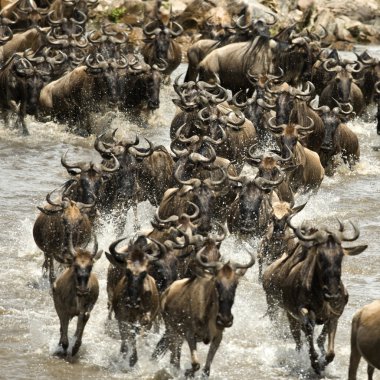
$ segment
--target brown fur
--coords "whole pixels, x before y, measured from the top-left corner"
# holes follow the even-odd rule
[[[76,339],[72,351],[72,357],[77,353],[81,345],[83,332],[86,324],[90,316],[90,313],[96,302],[99,294],[99,287],[97,278],[95,274],[91,273],[91,268],[94,263],[100,256],[101,252],[94,255],[87,251],[79,249],[69,268],[67,268],[55,282],[53,288],[53,298],[56,311],[60,320],[61,332],[60,344],[66,353],[68,346],[68,326],[71,319],[76,316],[78,317],[77,328],[75,334]],[[83,294],[78,293],[78,286],[76,279],[75,266],[82,268],[90,268],[90,276],[87,285],[87,292]]]
[[[380,300],[376,300],[356,312],[352,320],[351,339],[351,350],[348,380],[357,380],[356,376],[361,356],[367,361],[367,366],[368,380],[372,380],[374,369],[380,369],[380,358],[379,354],[380,350]]]

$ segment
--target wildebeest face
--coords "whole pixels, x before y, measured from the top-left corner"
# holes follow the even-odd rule
[[[150,109],[155,109],[159,108],[160,102],[159,98],[160,92],[161,74],[156,70],[152,70],[150,74],[147,75],[146,80],[146,95],[148,99],[148,105]]]
[[[197,221],[198,226],[196,230],[201,234],[209,232],[211,229],[211,218],[212,212],[214,205],[215,199],[215,195],[212,189],[202,182],[201,185],[193,190],[193,197],[192,201],[199,209],[199,217]]]
[[[164,59],[162,60],[167,60],[168,58],[168,53],[171,41],[170,34],[162,32],[160,32],[154,40],[155,50],[157,60]]]
[[[340,295],[341,287],[341,268],[343,256],[343,251],[341,245],[337,244],[334,238],[330,235],[325,243],[318,246],[317,251],[317,271],[320,284],[322,285],[323,295],[326,300],[330,300],[336,298]]]
[[[293,96],[286,92],[282,92],[277,98],[276,105],[276,123],[279,125],[288,123],[290,114],[294,107],[294,96]]]
[[[127,267],[126,270],[127,285],[126,290],[126,295],[127,307],[137,309],[140,307],[141,300],[143,289],[144,281],[147,275],[147,270],[140,271],[134,271]]]
[[[104,71],[104,79],[106,87],[107,99],[108,102],[113,105],[117,104],[119,100],[118,94],[118,90],[119,74],[117,69],[109,65],[108,69]]]
[[[97,198],[99,195],[100,188],[103,181],[103,175],[95,170],[91,169],[87,171],[84,171],[80,174],[78,192],[78,201],[87,204],[93,203],[95,201],[94,196]]]
[[[243,187],[241,191],[240,197],[239,212],[239,216],[241,223],[241,228],[249,230],[255,229],[258,224],[261,204],[263,199],[263,195],[260,189],[256,186],[254,182],[247,182]]]
[[[39,102],[39,98],[41,90],[44,85],[44,82],[42,78],[39,74],[35,73],[35,74],[27,78],[26,79],[26,89],[27,109],[27,113],[30,114],[36,114],[38,107]]]
[[[84,295],[89,292],[88,283],[91,274],[93,263],[91,256],[87,252],[79,250],[74,260],[73,266],[77,293],[77,295]]]
[[[340,122],[339,117],[334,114],[331,113],[327,114],[323,114],[322,116],[322,120],[324,124],[325,130],[323,144],[322,142],[321,149],[325,152],[329,153],[327,152],[333,153],[334,147],[334,136],[337,128]]]
[[[337,100],[340,102],[345,103],[349,103],[350,101],[350,95],[352,80],[353,79],[351,74],[347,71],[345,70],[341,70],[343,71],[338,72],[334,79],[338,98]]]
[[[231,327],[233,323],[233,316],[231,311],[234,301],[237,285],[238,284],[237,277],[234,271],[227,264],[218,272],[215,285],[218,297],[218,312],[216,318],[216,324],[220,329]]]
[[[294,153],[298,140],[298,136],[295,134],[288,133],[290,134],[284,133],[286,134],[281,135],[280,139],[281,143],[281,157],[285,159],[291,158],[290,157],[293,152]]]

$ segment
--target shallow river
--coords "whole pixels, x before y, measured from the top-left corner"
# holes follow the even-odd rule
[[[164,379],[163,373],[167,371],[180,379],[183,373],[175,374],[169,366],[169,356],[165,357],[158,362],[150,362],[149,357],[160,335],[152,333],[138,343],[139,361],[135,369],[130,370],[119,355],[120,342],[114,325],[107,326],[106,289],[106,272],[108,262],[104,255],[93,268],[100,280],[100,296],[84,332],[83,343],[77,358],[69,362],[53,356],[59,340],[59,321],[55,312],[47,281],[42,276],[43,256],[33,241],[32,227],[37,214],[36,205],[43,205],[45,194],[58,186],[68,177],[60,164],[60,157],[69,148],[68,160],[89,159],[100,159],[92,147],[93,138],[80,138],[64,131],[64,127],[51,123],[41,124],[29,119],[30,137],[21,137],[0,127],[0,252],[2,259],[0,270],[0,379],[137,379]],[[336,343],[336,358],[324,373],[327,379],[347,379],[349,352],[350,322],[353,314],[358,308],[380,296],[380,218],[379,209],[380,183],[380,153],[371,147],[380,145],[380,137],[376,135],[375,123],[355,119],[349,126],[358,134],[361,145],[361,161],[352,172],[342,165],[333,178],[326,178],[317,194],[311,196],[305,209],[297,217],[296,222],[307,219],[336,227],[336,217],[357,222],[362,232],[357,244],[369,244],[368,249],[361,256],[344,258],[343,279],[350,295],[348,304],[339,322]],[[233,311],[235,317],[233,327],[227,330],[211,369],[211,379],[303,379],[316,378],[311,370],[306,347],[298,354],[292,339],[274,333],[268,318],[264,316],[266,309],[264,294],[257,280],[257,267],[248,271],[238,288]],[[122,116],[113,121],[112,126],[136,131],[158,143],[169,144],[168,127],[174,112],[174,106],[171,101],[175,92],[167,86],[161,96],[162,107],[150,121],[153,126],[143,129],[132,127]],[[222,246],[223,256],[246,262],[245,243],[237,242],[231,235]],[[101,249],[106,249],[116,236],[111,218],[103,221],[98,236]],[[148,203],[138,206],[142,227],[148,227],[154,210]],[[187,345],[184,344],[181,368],[188,368],[190,364]],[[208,346],[199,345],[201,362],[204,363]],[[362,362],[358,379],[366,378],[366,368]],[[132,235],[132,223],[128,223],[126,234]],[[375,379],[380,379],[380,374],[375,374]],[[72,322],[71,335],[75,326]]]

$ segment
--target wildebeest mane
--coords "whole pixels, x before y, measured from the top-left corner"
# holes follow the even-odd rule
[[[247,73],[254,64],[261,60],[265,60],[268,56],[268,51],[270,50],[269,45],[270,37],[262,35],[257,35],[253,40],[249,41],[247,48],[243,55],[243,73]],[[266,62],[263,66],[269,68],[272,62]]]

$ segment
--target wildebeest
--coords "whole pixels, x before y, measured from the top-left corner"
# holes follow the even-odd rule
[[[259,269],[259,280],[263,279],[262,278],[263,264],[269,265],[280,257],[285,253],[292,251],[295,244],[294,240],[295,236],[292,234],[287,222],[288,217],[296,214],[302,210],[305,207],[306,203],[292,208],[288,202],[274,202],[272,206],[273,211],[271,218],[264,235],[260,242],[257,254]]]
[[[108,273],[107,282],[107,290],[109,297],[109,301],[115,313],[115,317],[118,321],[121,338],[121,352],[125,358],[130,348],[131,352],[129,362],[130,366],[134,366],[137,362],[136,335],[141,329],[150,329],[159,311],[159,295],[154,278],[148,274],[148,268],[149,258],[144,251],[145,237],[140,237],[135,243],[122,252],[116,250],[117,245],[125,239],[120,239],[111,244],[109,248],[110,253],[105,252],[108,259],[114,266],[120,267],[122,271],[122,275],[120,280],[116,281],[112,277],[114,273],[111,268]]]
[[[249,175],[242,175],[235,177],[228,174],[228,178],[232,181],[240,183],[242,187],[239,190],[237,197],[231,205],[229,211],[229,215],[227,219],[228,228],[231,233],[235,232],[245,234],[249,234],[255,236],[261,236],[268,224],[272,211],[272,202],[279,200],[272,190],[284,180],[285,175],[282,172],[277,180],[270,180],[260,177],[256,178]]]
[[[312,131],[314,123],[312,119],[308,118],[310,125],[306,127],[291,123],[278,126],[274,125],[274,117],[269,120],[269,129],[279,138],[279,142],[281,153],[281,157],[288,158],[292,155],[293,157],[291,163],[297,167],[289,175],[289,180],[291,188],[295,192],[301,188],[302,190],[317,189],[320,185],[324,176],[324,170],[318,154],[301,145],[302,144],[298,141]]]
[[[127,213],[130,207],[134,207],[136,217],[136,207],[139,200],[138,187],[138,176],[140,164],[137,160],[145,158],[151,155],[153,151],[153,145],[148,139],[149,148],[144,148],[138,147],[140,139],[136,134],[134,139],[125,136],[119,140],[115,138],[116,130],[113,133],[114,140],[112,144],[108,144],[101,142],[99,136],[95,141],[94,147],[101,155],[106,162],[111,162],[113,155],[117,158],[120,164],[119,170],[112,174],[110,178],[105,184],[103,195],[100,200],[101,207],[105,210],[109,211],[113,210],[119,213],[118,223],[121,234],[125,226]]]
[[[365,106],[363,95],[359,87],[355,83],[353,79],[352,73],[358,73],[363,69],[363,65],[359,62],[349,62],[343,61],[340,65],[333,59],[328,59],[323,64],[323,68],[327,71],[336,73],[323,90],[320,97],[320,105],[327,105],[332,109],[335,105],[335,100],[343,104],[351,103],[357,116],[362,114]]]
[[[287,173],[296,169],[296,166],[292,165],[288,165],[291,161],[293,157],[291,156],[285,159],[273,152],[265,152],[261,155],[253,155],[251,149],[248,152],[249,155],[246,160],[247,163],[258,168],[256,178],[263,178],[271,181],[275,181],[279,180],[283,173]],[[280,201],[284,201],[294,205],[294,195],[289,183],[288,178],[285,177],[283,181],[274,189]]]
[[[70,126],[78,128],[79,133],[85,135],[91,133],[90,112],[98,110],[101,105],[113,106],[119,102],[118,91],[119,70],[126,66],[126,62],[117,62],[113,60],[107,61],[97,54],[96,57],[86,56],[85,65],[76,68],[60,78],[48,84],[42,89],[39,100],[42,108],[47,112],[50,113],[61,121],[68,122]]]
[[[69,174],[78,179],[77,184],[72,187],[70,197],[75,201],[89,204],[100,198],[103,183],[108,179],[109,173],[114,173],[120,168],[120,164],[116,157],[112,155],[114,162],[114,167],[110,167],[92,162],[78,162],[71,164],[68,163],[66,159],[67,151],[61,158],[61,164],[65,167]]]
[[[324,130],[323,122],[316,112],[310,107],[307,100],[313,93],[315,88],[311,82],[307,82],[305,91],[291,86],[286,83],[283,83],[275,88],[272,87],[273,78],[266,82],[265,87],[266,91],[271,94],[276,96],[275,108],[276,114],[276,125],[287,124],[290,122],[300,125],[305,125],[308,118],[312,119],[314,128],[308,136],[301,140],[302,144],[311,150],[319,153],[321,144],[323,140]],[[280,79],[275,78],[277,82]]]
[[[94,250],[91,252],[82,248],[74,248],[71,234],[69,234],[68,251],[69,255],[65,257],[66,264],[70,265],[58,278],[54,283],[52,290],[54,305],[60,321],[60,332],[61,334],[59,344],[66,355],[69,344],[68,335],[68,328],[70,320],[77,315],[78,318],[76,331],[74,335],[75,339],[71,354],[73,356],[77,353],[81,345],[84,329],[99,295],[99,287],[96,275],[92,271],[93,265],[100,257],[103,251],[98,251],[98,245],[95,238]]]
[[[161,201],[165,191],[173,185],[174,162],[172,157],[165,147],[161,145],[152,147],[152,152],[149,156],[142,158],[142,162],[138,164],[139,169],[138,172],[138,182],[142,199],[148,199],[153,206],[158,206]]]
[[[341,115],[352,113],[353,108],[351,104],[348,104],[349,110],[344,112],[339,106],[335,107],[331,110],[328,106],[314,107],[314,110],[318,112],[321,116],[325,129],[323,142],[321,146],[320,155],[321,162],[326,171],[327,174],[332,175],[333,173],[333,156],[340,154],[346,164],[347,162],[351,168],[360,157],[360,150],[358,137],[343,121],[342,123]]]
[[[348,294],[341,280],[341,268],[343,257],[347,255],[357,255],[366,249],[367,245],[346,248],[341,245],[345,241],[355,241],[359,236],[359,230],[352,224],[355,233],[351,236],[347,235],[344,225],[340,222],[339,230],[328,228],[310,229],[306,231],[289,223],[299,241],[293,252],[288,252],[269,266],[263,274],[263,285],[267,299],[269,316],[274,320],[277,307],[284,309],[287,313],[290,329],[296,344],[296,349],[300,350],[302,345],[301,336],[301,330],[305,333],[308,342],[311,365],[318,375],[335,358],[334,343],[338,321],[348,301]],[[322,355],[321,359],[314,347],[314,328],[316,324],[324,325],[321,334],[317,339],[317,343]],[[328,348],[327,353],[324,346],[328,335]]]
[[[44,85],[44,76],[49,75],[49,72],[40,71],[38,68],[34,67],[30,61],[15,54],[2,67],[0,73],[0,91],[3,95],[0,99],[0,105],[6,126],[9,126],[8,111],[10,110],[17,114],[16,127],[19,130],[25,135],[29,134],[25,121],[26,114],[36,115],[38,111],[40,91]]]
[[[225,264],[220,261],[214,262],[203,262],[200,250],[197,255],[198,263],[206,270],[203,276],[175,281],[163,294],[161,300],[161,307],[166,329],[164,334],[153,353],[153,357],[157,358],[169,349],[171,353],[170,362],[179,369],[182,343],[185,338],[190,348],[192,368],[185,371],[185,376],[193,376],[200,367],[197,355],[197,342],[210,343],[210,347],[203,371],[204,375],[209,376],[212,361],[221,342],[224,329],[233,326],[233,316],[231,312],[239,279],[245,274],[246,270],[254,264],[254,256],[250,253],[251,259],[249,263],[244,265],[229,261]]]
[[[182,180],[180,177],[182,169],[181,165],[174,174],[177,181],[184,186],[180,188],[172,188],[167,190],[164,195],[159,207],[160,213],[160,218],[164,219],[169,217],[174,214],[179,216],[183,213],[190,213],[188,202],[194,203],[200,210],[200,214],[196,221],[197,226],[197,232],[201,234],[208,233],[211,229],[211,221],[214,214],[215,194],[214,188],[224,182],[226,178],[226,174],[224,169],[220,169],[222,176],[219,180],[208,178],[202,180],[198,178],[191,178],[188,180]]]
[[[292,43],[288,44],[276,41],[275,38],[259,35],[253,41],[234,43],[215,50],[206,56],[199,65],[200,79],[207,81],[215,80],[216,76],[219,76],[222,86],[235,92],[247,88],[247,82],[245,77],[242,73],[250,72],[256,75],[268,73],[274,74],[279,64],[285,71],[286,75],[285,80],[289,82],[297,83],[304,72],[306,64],[304,60],[304,55],[308,53],[308,49],[303,38],[297,38]],[[282,61],[294,62],[287,72],[286,70],[288,63]]]
[[[351,351],[349,367],[348,380],[357,380],[357,372],[361,358],[362,356],[367,362],[367,366],[368,380],[372,380],[375,368],[380,370],[380,360],[379,356],[380,346],[380,300],[376,300],[365,306],[355,313],[352,320],[351,337]]]
[[[69,236],[72,235],[73,243],[75,247],[84,247],[90,242],[92,226],[87,214],[83,210],[92,208],[95,203],[87,204],[71,201],[64,193],[69,191],[69,187],[74,181],[70,181],[64,185],[64,190],[58,202],[51,199],[52,192],[47,195],[46,199],[49,204],[45,207],[39,207],[40,213],[35,222],[33,228],[33,237],[38,247],[43,251],[45,259],[44,268],[49,271],[49,277],[51,285],[53,284],[55,279],[54,268],[54,259],[60,263],[64,264],[67,256],[70,252],[68,252],[69,246]]]
[[[144,26],[143,30],[146,37],[144,46],[142,48],[141,52],[144,57],[146,63],[147,63],[151,66],[158,64],[163,60],[167,63],[167,67],[162,73],[165,75],[169,75],[178,67],[181,62],[182,56],[181,46],[173,39],[178,36],[183,32],[183,28],[177,22],[172,22],[171,28],[161,23],[158,26],[156,21],[152,21],[152,22]]]

